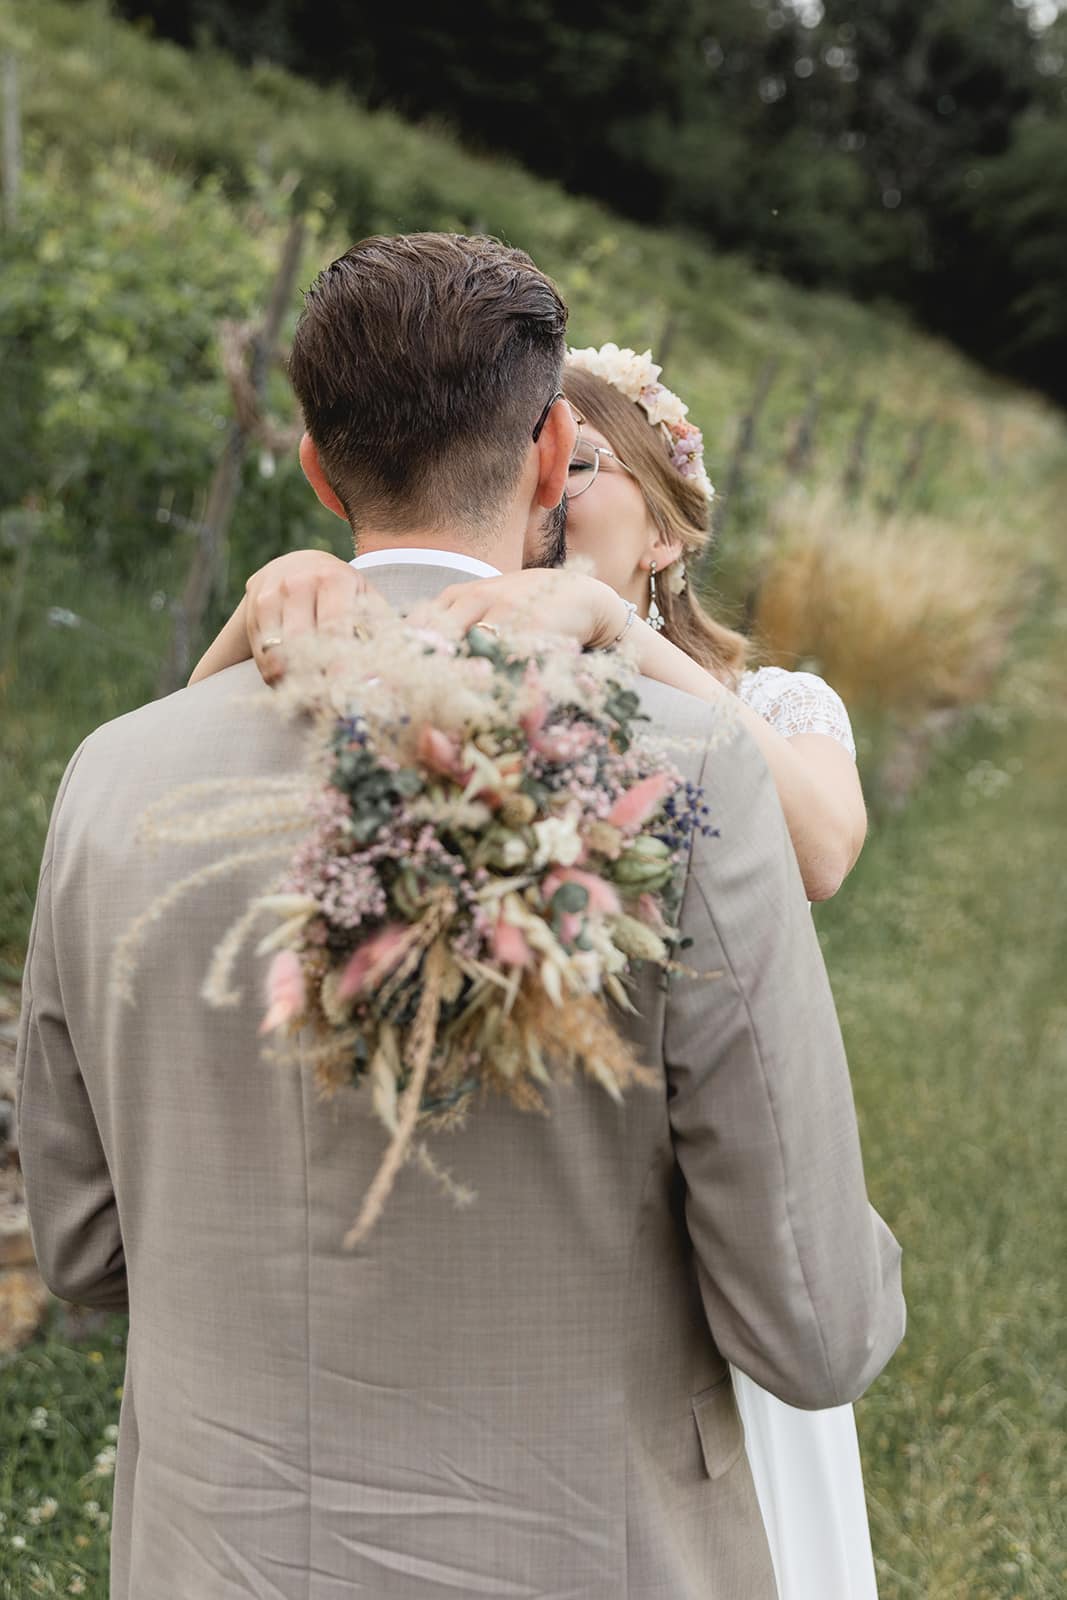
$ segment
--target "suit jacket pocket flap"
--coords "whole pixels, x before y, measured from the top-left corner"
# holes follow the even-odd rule
[[[738,1459],[744,1449],[744,1435],[733,1392],[731,1378],[727,1376],[710,1388],[693,1397],[691,1403],[701,1445],[705,1467],[710,1479],[715,1479],[727,1472]]]

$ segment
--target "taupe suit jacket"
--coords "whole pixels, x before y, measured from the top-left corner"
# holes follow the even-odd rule
[[[704,783],[720,837],[695,844],[682,915],[694,967],[723,970],[714,982],[643,979],[628,1034],[663,1082],[617,1106],[587,1081],[558,1089],[548,1119],[489,1103],[436,1145],[439,1159],[479,1192],[476,1205],[458,1213],[419,1170],[405,1170],[369,1244],[348,1256],[341,1245],[385,1139],[355,1090],[322,1105],[303,1074],[263,1062],[257,1041],[262,963],[246,962],[244,1004],[229,1013],[209,1010],[198,996],[212,947],[263,876],[252,871],[197,892],[146,933],[135,1008],[108,994],[114,940],[163,887],[211,856],[203,847],[147,849],[132,844],[137,815],[152,801],[193,778],[284,774],[298,761],[299,736],[275,715],[249,664],[123,717],[92,734],[70,764],[51,820],[28,962],[19,1056],[20,1136],[35,1246],[45,1278],[60,1297],[131,1312],[113,1520],[111,1600],[467,1600],[772,1600],[774,1583],[727,1370],[730,1361],[792,1405],[819,1409],[857,1397],[882,1369],[904,1331],[897,1245],[867,1201],[846,1063],[818,945],[773,784],[755,746],[737,729],[706,756],[707,707],[649,682],[644,707],[660,728],[696,741],[679,759]],[[399,566],[376,570],[375,581],[401,606],[455,581],[453,569]]]

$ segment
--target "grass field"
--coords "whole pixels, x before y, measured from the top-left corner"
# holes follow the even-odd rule
[[[40,427],[27,441],[38,535],[30,548],[15,537],[27,506],[0,504],[0,709],[4,724],[0,787],[0,968],[7,979],[20,969],[47,815],[65,761],[90,728],[151,696],[191,536],[163,532],[155,510],[207,480],[228,406],[212,343],[216,317],[261,306],[285,220],[266,187],[307,161],[321,190],[307,271],[356,227],[485,227],[527,247],[560,280],[571,305],[574,342],[673,343],[667,375],[704,427],[713,477],[728,482],[746,410],[773,362],[773,380],[728,515],[716,583],[740,598],[769,548],[768,528],[787,490],[839,492],[866,408],[877,401],[865,479],[867,542],[878,547],[878,516],[890,503],[909,526],[951,529],[954,549],[969,539],[1031,600],[1007,670],[947,744],[904,811],[881,810],[855,875],[817,917],[853,1064],[872,1197],[905,1244],[910,1326],[905,1346],[858,1410],[883,1600],[1061,1600],[1067,1591],[1062,1249],[1058,1249],[1067,1041],[1067,850],[1067,583],[1062,508],[1067,502],[1067,427],[1047,405],[987,378],[892,315],[777,283],[684,237],[644,232],[501,163],[470,156],[439,131],[414,130],[266,68],[245,74],[219,57],[195,61],[115,23],[100,4],[0,3],[0,48],[19,52],[26,139],[25,242],[0,234],[0,332],[44,295],[39,362]],[[63,1317],[25,1352],[0,1362],[0,1600],[70,1592],[105,1600],[111,1440],[123,1370],[123,1324]],[[271,477],[245,473],[231,591],[252,549],[264,560],[294,538],[337,538],[328,519],[288,520],[306,502],[290,462]],[[816,378],[820,405],[814,449],[799,483],[787,460]],[[886,717],[871,716],[861,757],[868,782],[886,740]],[[0,370],[0,425],[24,392]],[[74,260],[56,256],[56,228],[72,230]],[[120,537],[141,557],[116,576]],[[74,628],[48,622],[55,607],[83,618]],[[855,550],[843,501],[842,548]]]
[[[1002,698],[940,761],[906,813],[882,824],[838,900],[820,908],[819,922],[852,1063],[872,1197],[904,1241],[910,1328],[904,1347],[859,1410],[871,1520],[884,1600],[1004,1600],[1067,1594],[1067,1453],[1065,1449],[1065,1322],[1061,1222],[1065,1069],[1067,1065],[1067,862],[1064,849],[1063,797],[1067,784],[1067,612],[1060,608],[1035,629]]]

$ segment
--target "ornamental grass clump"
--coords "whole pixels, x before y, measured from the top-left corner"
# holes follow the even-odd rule
[[[891,715],[903,724],[917,722],[930,711],[972,705],[984,697],[1003,662],[1019,610],[1019,572],[985,541],[930,518],[882,517],[826,492],[811,497],[794,494],[775,513],[775,543],[765,565],[756,604],[755,624],[768,660],[790,668],[811,660],[852,708]]]
[[[235,1004],[234,965],[256,922],[272,922],[256,953],[270,959],[261,1032],[275,1039],[275,1054],[311,1069],[322,1094],[363,1082],[390,1142],[345,1245],[354,1248],[374,1226],[402,1164],[413,1155],[460,1201],[471,1198],[440,1171],[418,1133],[460,1124],[482,1090],[504,1093],[524,1110],[542,1109],[553,1071],[582,1070],[616,1100],[632,1085],[654,1083],[613,1025],[609,1002],[628,1009],[627,978],[639,960],[674,969],[676,875],[696,830],[709,831],[706,804],[644,730],[631,667],[616,653],[585,654],[562,640],[473,628],[460,638],[378,613],[351,641],[307,641],[277,694],[282,711],[313,714],[308,775],[288,783],[196,786],[189,812],[179,792],[147,815],[145,831],[156,840],[209,837],[213,825],[204,799],[215,796],[218,839],[241,840],[296,826],[299,834],[281,878],[247,907],[219,942],[204,985],[205,998],[216,1006]],[[117,971],[126,995],[132,993],[132,958],[147,923],[226,864],[216,861],[172,888],[131,929],[117,952]],[[241,848],[229,860],[247,862],[257,853]]]

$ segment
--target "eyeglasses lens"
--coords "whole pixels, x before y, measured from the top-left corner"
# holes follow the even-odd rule
[[[573,451],[568,471],[567,494],[570,499],[576,498],[588,489],[596,477],[599,466],[599,457],[596,448],[579,438]]]

